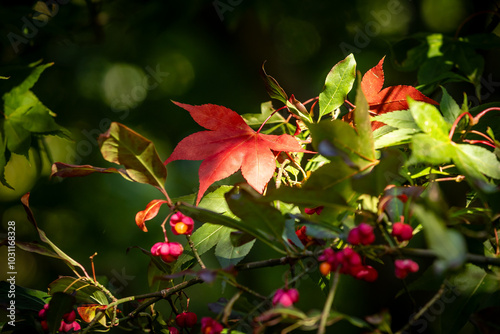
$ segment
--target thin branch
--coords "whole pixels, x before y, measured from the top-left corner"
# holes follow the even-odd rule
[[[196,259],[202,269],[206,269],[206,267],[198,253],[194,244],[189,234],[186,234],[186,237],[188,241],[190,247],[193,252]]]
[[[387,248],[386,250],[388,254],[395,253],[399,252],[404,255],[420,257],[427,258],[435,258],[438,256],[434,251],[426,249],[404,248]],[[491,265],[500,267],[500,258],[490,257],[474,254],[467,253],[465,256],[465,261],[474,264]]]
[[[325,332],[327,320],[330,313],[331,307],[333,303],[335,295],[339,280],[339,274],[340,276],[339,269],[338,267],[334,274],[333,280],[333,284],[332,284],[322,313],[318,330],[317,334],[324,334]]]
[[[417,320],[441,297],[444,292],[445,288],[445,283],[443,283],[440,288],[431,300],[430,300],[418,311],[402,329],[395,333],[396,334],[401,334],[406,332],[406,330],[410,328],[413,323]]]
[[[241,264],[235,266],[235,270],[240,271],[246,270],[255,269],[266,267],[271,267],[290,263],[296,261],[296,260],[314,256],[313,252],[307,252],[304,254],[293,256],[284,256],[284,257],[265,260]]]

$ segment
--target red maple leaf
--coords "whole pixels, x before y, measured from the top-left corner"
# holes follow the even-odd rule
[[[295,138],[289,135],[267,135],[258,133],[248,126],[240,115],[226,107],[210,104],[195,106],[174,102],[177,105],[187,110],[198,124],[209,130],[195,133],[183,139],[176,147],[171,155],[164,163],[167,164],[176,160],[203,160],[199,170],[200,185],[196,203],[198,204],[208,187],[213,183],[229,176],[241,169],[243,176],[250,185],[262,194],[266,184],[272,177],[276,167],[275,157],[272,151],[301,152],[310,152],[303,149]]]
[[[404,110],[409,108],[407,100],[408,96],[415,100],[437,105],[438,103],[432,99],[429,98],[415,88],[411,86],[402,85],[392,86],[382,89],[384,82],[384,77],[383,64],[385,57],[383,57],[376,66],[366,72],[361,81],[361,88],[365,95],[369,106],[369,110],[377,115],[398,110]],[[384,124],[381,122],[373,121],[372,126],[373,131]]]

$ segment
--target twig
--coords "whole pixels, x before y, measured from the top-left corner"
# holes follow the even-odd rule
[[[330,313],[331,307],[333,303],[335,295],[339,280],[339,274],[340,276],[339,269],[338,267],[334,274],[333,280],[333,284],[331,285],[329,293],[322,313],[318,330],[317,334],[324,334],[325,332],[327,320]]]
[[[411,327],[411,325],[423,315],[443,294],[445,289],[445,283],[443,283],[440,288],[431,300],[430,300],[418,311],[402,329],[395,333],[396,334],[401,334]]]
[[[388,254],[400,252],[402,254],[412,256],[428,258],[435,258],[438,256],[434,251],[426,249],[404,248],[387,248],[386,251]],[[474,264],[491,265],[500,267],[500,258],[483,256],[481,255],[467,253],[465,256],[465,261]]]
[[[198,253],[192,240],[190,235],[186,233],[186,237],[188,241],[189,245],[192,250],[197,261],[202,269],[206,269],[206,267]]]

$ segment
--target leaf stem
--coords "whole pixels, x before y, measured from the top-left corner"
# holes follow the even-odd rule
[[[334,274],[333,280],[333,284],[331,285],[329,293],[326,300],[324,308],[322,313],[318,330],[317,334],[324,334],[325,332],[327,320],[334,300],[336,290],[338,285],[339,279],[339,274],[340,276],[339,269],[338,267]]]
[[[168,242],[168,238],[167,233],[165,226],[166,223],[170,217],[173,213],[173,211],[171,211],[167,216],[161,225],[163,233],[164,233],[164,236],[165,242]]]
[[[471,125],[474,125],[474,117],[467,111],[459,115],[455,120],[451,128],[449,135],[449,139],[452,140],[452,138],[456,129],[457,126],[460,121],[465,115],[469,116],[470,119],[473,124]]]
[[[188,241],[188,243],[190,247],[193,252],[196,259],[202,269],[206,269],[206,267],[198,253],[196,248],[192,240],[190,235],[186,234],[186,237]]]
[[[493,144],[489,142],[482,140],[468,140],[466,139],[463,141],[471,144],[483,144],[489,146],[493,148],[495,148],[497,147]]]
[[[261,125],[257,131],[257,133],[261,133],[260,132],[264,126],[274,114],[280,110],[284,109],[287,107],[285,106],[282,107],[277,109],[270,114]]]
[[[474,120],[474,124],[477,124],[482,116],[483,116],[490,111],[500,111],[500,108],[498,107],[492,107],[484,110],[478,114],[473,118]]]
[[[489,141],[489,142],[494,144],[494,143],[493,139],[486,135],[480,132],[475,130],[471,130],[470,133],[471,133],[481,136]]]

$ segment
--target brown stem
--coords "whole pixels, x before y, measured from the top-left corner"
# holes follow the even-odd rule
[[[395,333],[396,334],[401,334],[406,332],[406,330],[410,328],[412,324],[422,316],[443,294],[445,289],[445,283],[443,283],[438,291],[433,297],[433,298],[426,303],[410,320],[402,329]]]
[[[206,269],[206,267],[198,253],[192,240],[190,236],[191,235],[186,234],[186,237],[188,241],[190,247],[193,252],[196,259],[202,269]]]
[[[429,258],[436,258],[437,254],[434,251],[426,249],[404,248],[387,248],[385,252],[389,254],[396,253],[400,253],[404,255],[420,257]],[[491,265],[500,267],[500,258],[483,256],[481,255],[467,253],[465,256],[466,263],[467,262],[475,264]]]

